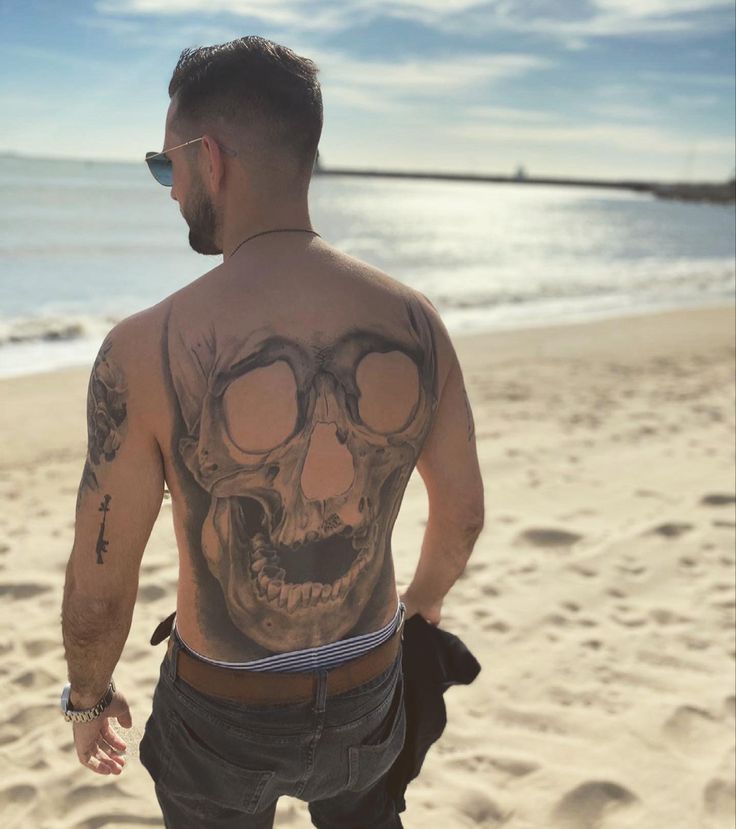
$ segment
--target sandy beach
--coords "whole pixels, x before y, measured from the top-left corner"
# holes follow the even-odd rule
[[[514,829],[731,829],[734,819],[734,606],[735,487],[734,480],[734,306],[725,306],[456,338],[473,411],[486,493],[486,523],[467,570],[446,600],[442,626],[461,637],[482,664],[474,684],[447,690],[448,727],[407,792],[406,829],[497,827]],[[116,778],[97,777],[79,765],[57,703],[66,675],[59,620],[64,570],[72,542],[75,501],[86,442],[85,398],[88,370],[73,369],[0,381],[0,597],[4,636],[0,642],[0,824],[6,829],[88,829],[163,826],[150,777],[137,759],[137,743],[148,715],[163,648],[147,644],[154,625],[174,608],[178,565],[169,503],[166,499],[145,554],[133,627],[115,677],[133,711],[128,767]],[[422,480],[413,473],[392,538],[400,586],[407,584],[418,556],[428,506]],[[275,826],[303,829],[311,825],[305,803],[282,797]]]

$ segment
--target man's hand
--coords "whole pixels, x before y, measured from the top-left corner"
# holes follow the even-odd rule
[[[120,774],[125,764],[125,759],[120,755],[126,751],[126,742],[115,732],[109,720],[114,717],[123,728],[132,727],[132,719],[127,701],[122,693],[115,691],[111,704],[100,716],[88,722],[73,723],[73,730],[75,746],[80,763],[96,773],[105,775],[110,774]]]
[[[418,613],[429,623],[435,626],[439,625],[441,618],[441,613],[443,600],[430,604],[424,605],[417,601],[409,589],[400,594],[400,600],[404,603],[406,610],[405,618],[408,620],[410,617]]]

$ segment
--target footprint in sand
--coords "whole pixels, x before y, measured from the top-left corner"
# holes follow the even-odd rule
[[[121,815],[119,810],[114,811],[97,813],[92,816],[73,824],[74,829],[102,829],[106,827],[121,825],[121,822],[124,827],[139,826],[145,826],[162,827],[161,817],[148,817],[137,815],[125,814],[124,821],[121,821]]]
[[[691,530],[694,529],[694,525],[686,523],[668,522],[659,525],[645,532],[644,534],[658,534],[667,538],[673,538],[678,537]]]
[[[506,623],[502,621],[498,620],[496,621],[482,624],[481,628],[485,632],[491,632],[506,633],[510,630],[510,626]]]
[[[28,826],[26,816],[32,808],[38,797],[38,792],[35,786],[23,784],[16,784],[0,789],[0,810],[5,829],[13,829]]]
[[[569,569],[572,571],[586,578],[592,578],[598,576],[598,570],[584,565],[580,563],[570,564]]]
[[[526,543],[541,547],[547,547],[562,548],[571,546],[581,540],[584,536],[561,529],[555,528],[531,528],[524,531],[517,536],[517,542]]]
[[[48,591],[52,589],[50,586],[33,583],[21,583],[8,582],[4,583],[0,583],[0,598],[7,595],[14,599],[22,599],[31,598]]]
[[[138,599],[144,603],[152,603],[170,594],[170,591],[158,585],[152,584],[148,584],[140,587],[138,593]]]
[[[621,564],[623,565],[617,565],[616,568],[620,573],[627,575],[634,576],[638,576],[647,573],[647,568],[643,565]]]
[[[665,721],[661,728],[661,732],[668,745],[676,751],[690,758],[694,755],[703,757],[711,756],[723,740],[723,725],[708,711],[700,707],[688,705],[681,705],[676,708]]]
[[[612,612],[609,618],[614,622],[624,627],[640,627],[647,624],[647,620],[644,616],[636,615],[636,611],[630,609],[628,610],[619,610]]]
[[[594,650],[599,650],[603,645],[602,640],[592,639],[581,641],[581,646]]]
[[[609,595],[616,598],[627,598],[629,594],[617,588],[610,588],[605,591]]]
[[[489,755],[476,753],[450,757],[447,761],[448,765],[476,774],[487,774],[492,771],[497,770],[509,777],[521,777],[529,774],[539,769],[539,764],[530,759],[507,757],[496,757]]]
[[[471,822],[490,829],[501,825],[507,821],[511,814],[508,810],[504,810],[488,796],[480,792],[466,793],[459,802],[457,807],[462,814],[469,818]]]
[[[55,641],[48,639],[39,639],[37,640],[32,640],[22,643],[27,654],[32,657],[41,656],[53,650],[58,650],[59,644]]]
[[[642,497],[650,497],[663,498],[667,497],[656,491],[645,489],[638,489],[633,493],[637,496]]]
[[[50,688],[54,688],[55,684],[58,680],[58,676],[43,668],[35,668],[35,669],[22,672],[11,680],[13,684],[21,687],[26,690],[37,690]]]
[[[64,794],[64,804],[66,813],[76,808],[100,802],[100,789],[98,785],[85,784],[81,784],[74,787]],[[116,797],[127,797],[126,793],[116,781],[108,780],[105,784],[104,793],[105,799]]]
[[[723,506],[736,504],[736,495],[721,493],[714,493],[705,495],[701,498],[700,505],[711,506]]]
[[[640,802],[636,795],[626,788],[616,783],[608,781],[589,781],[581,784],[563,796],[551,813],[551,825],[556,829],[606,829],[615,825],[636,825],[632,820],[636,817],[632,813],[639,807]],[[621,813],[627,813],[625,824],[619,821],[625,816]]]
[[[497,710],[494,714],[495,720],[502,725],[511,728],[518,728],[535,733],[548,733],[564,735],[568,732],[560,718],[534,711],[517,709],[506,707]]]
[[[683,624],[693,622],[692,617],[682,615],[670,610],[666,608],[654,608],[649,611],[649,615],[657,624],[665,626],[677,624]]]
[[[733,780],[727,780],[717,777],[710,780],[705,787],[703,793],[703,808],[708,820],[708,826],[714,829],[732,829],[736,820],[736,788]]]
[[[709,666],[703,663],[668,654],[660,650],[654,651],[655,650],[639,649],[635,654],[637,662],[658,668],[666,668],[674,670],[680,674],[684,671],[690,671],[697,674],[705,674],[709,673]]]

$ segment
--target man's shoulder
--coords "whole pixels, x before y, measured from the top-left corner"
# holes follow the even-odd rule
[[[106,337],[119,351],[123,351],[130,356],[137,353],[143,354],[150,351],[150,346],[154,340],[159,342],[167,313],[167,301],[164,300],[154,305],[134,313],[118,321],[110,330]]]
[[[165,300],[154,305],[125,317],[116,323],[109,331],[103,340],[98,358],[104,357],[108,363],[112,363],[125,379],[129,394],[135,397],[150,399],[152,403],[160,393],[163,368],[162,345],[168,311],[167,301]]]

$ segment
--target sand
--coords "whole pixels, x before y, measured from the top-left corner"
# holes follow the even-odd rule
[[[479,659],[483,671],[472,685],[447,690],[448,728],[428,754],[422,774],[407,790],[406,828],[503,827],[507,829],[731,829],[734,817],[734,307],[726,306],[456,339],[474,414],[486,492],[486,524],[468,568],[446,600],[442,626],[460,636]],[[68,726],[56,708],[65,673],[59,622],[64,568],[71,544],[76,491],[85,450],[86,369],[0,380],[0,597],[4,635],[0,641],[0,825],[47,829],[162,826],[151,779],[136,757],[137,739],[145,722],[163,650],[147,644],[151,630],[174,606],[177,565],[169,502],[165,501],[143,561],[140,592],[130,636],[115,677],[133,705],[130,762],[120,778],[97,777],[77,764]],[[414,472],[396,525],[393,544],[400,584],[409,580],[420,546],[428,505],[420,477]],[[310,827],[304,803],[281,798],[276,827]]]

